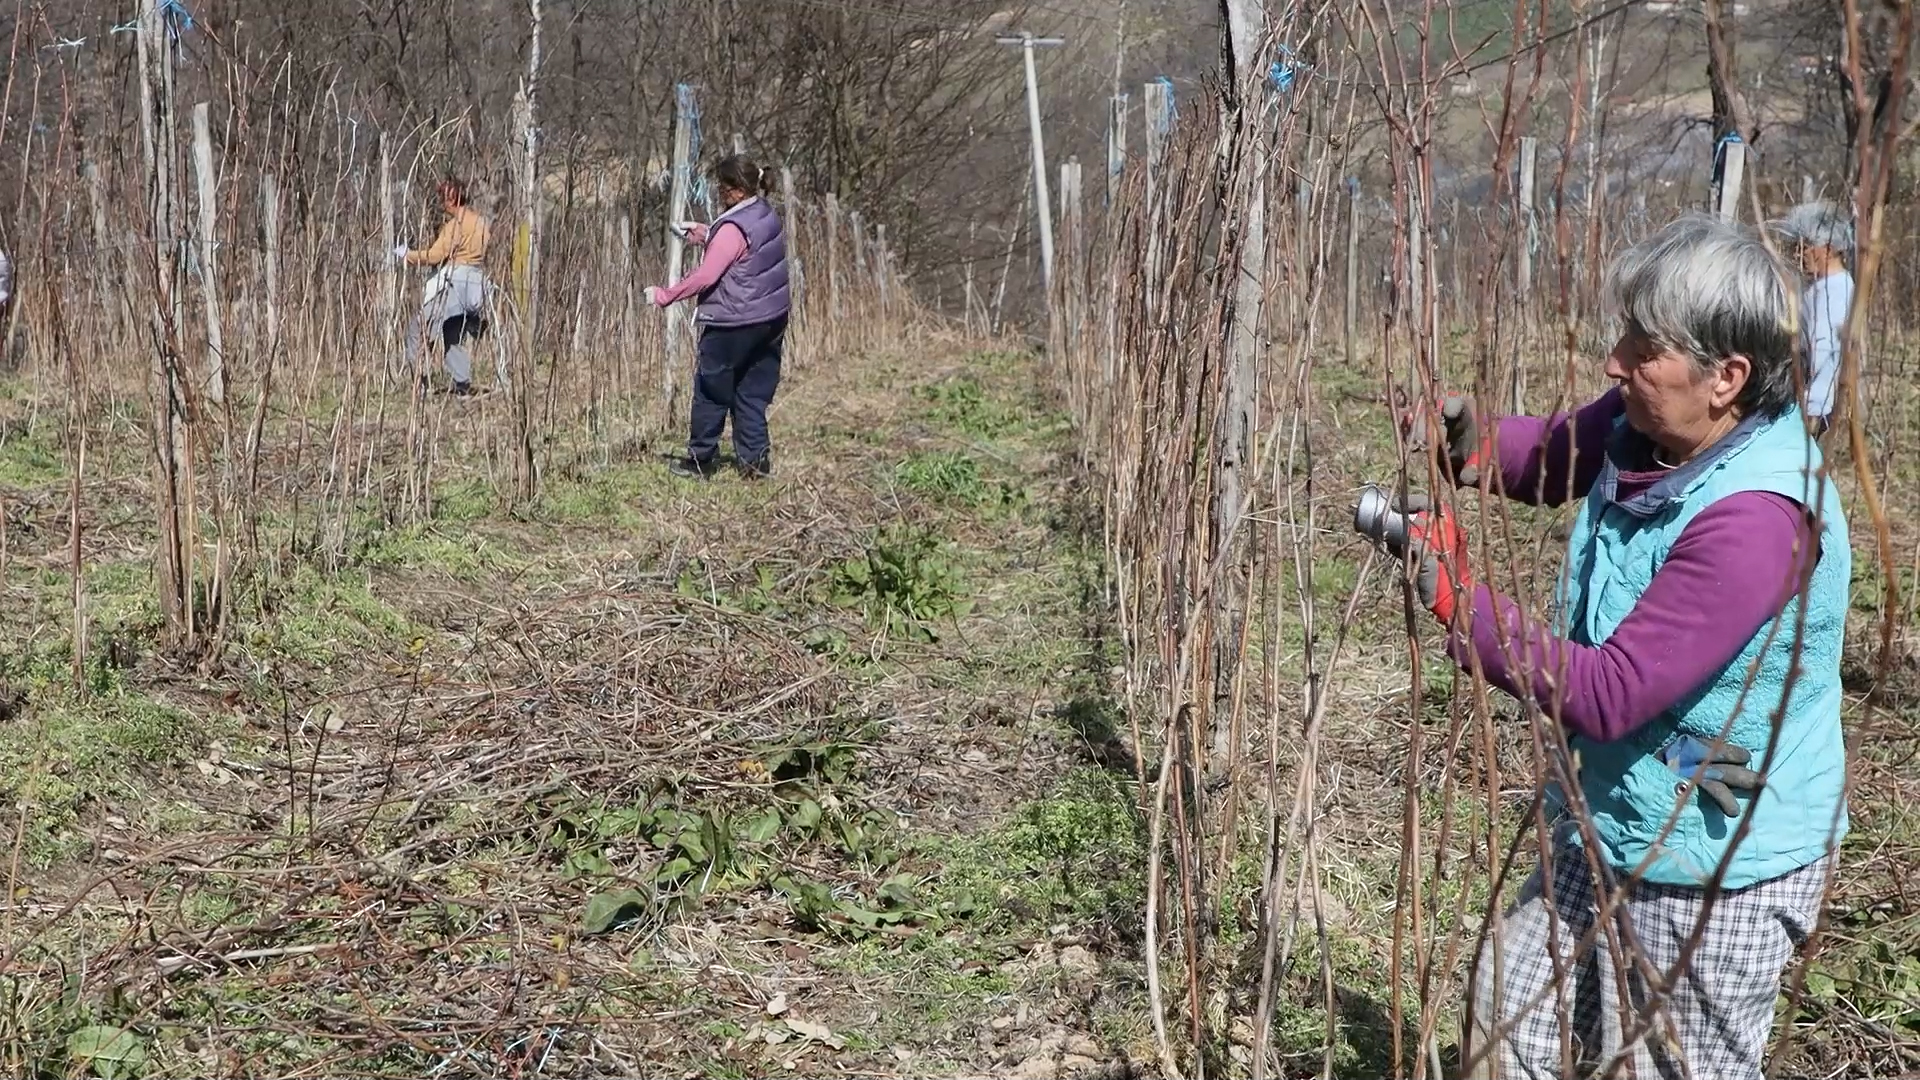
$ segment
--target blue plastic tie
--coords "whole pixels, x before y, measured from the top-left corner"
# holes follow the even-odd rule
[[[180,38],[181,31],[194,29],[194,20],[192,14],[180,0],[163,0],[159,8],[160,15],[167,21],[169,36],[176,43]],[[113,34],[138,31],[139,21],[137,19],[111,27],[109,32]]]
[[[1291,92],[1297,73],[1310,70],[1310,66],[1298,62],[1290,48],[1284,45],[1277,45],[1276,50],[1280,57],[1269,66],[1268,79],[1273,88],[1282,93]]]
[[[708,217],[712,218],[712,199],[704,173],[693,164],[700,159],[702,140],[699,110],[692,85],[679,83],[675,85],[676,101],[679,114],[689,126],[689,156],[682,177],[688,181],[690,201],[697,202],[707,210]]]

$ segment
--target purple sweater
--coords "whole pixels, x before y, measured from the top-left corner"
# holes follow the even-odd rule
[[[1720,499],[1688,522],[1635,607],[1603,645],[1588,647],[1555,637],[1543,622],[1523,618],[1517,604],[1482,585],[1474,586],[1472,633],[1454,638],[1448,651],[1465,667],[1476,657],[1491,683],[1516,696],[1527,694],[1551,712],[1558,684],[1562,723],[1571,731],[1596,741],[1616,741],[1659,716],[1739,654],[1759,629],[1779,613],[1798,590],[1806,567],[1795,551],[1817,560],[1817,533],[1800,503],[1770,492],[1744,492]],[[1547,418],[1514,417],[1501,420],[1497,431],[1498,461],[1505,492],[1519,501],[1552,506],[1586,496],[1599,475],[1614,425],[1623,410],[1617,390],[1581,408]],[[1663,475],[1660,471],[1630,471],[1634,463],[1622,462],[1616,498],[1624,501],[1645,490]],[[1509,651],[1516,657],[1517,670],[1506,663]]]

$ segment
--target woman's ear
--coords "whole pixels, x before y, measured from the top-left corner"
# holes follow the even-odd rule
[[[1753,375],[1753,366],[1750,358],[1741,354],[1732,354],[1725,358],[1716,368],[1710,391],[1712,405],[1718,408],[1725,408],[1736,402]]]

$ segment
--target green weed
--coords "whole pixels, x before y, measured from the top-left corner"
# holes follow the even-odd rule
[[[763,564],[755,567],[753,583],[734,588],[724,588],[713,576],[702,560],[689,560],[676,582],[676,590],[680,595],[707,603],[728,611],[779,618],[786,614],[786,609],[778,594],[778,585],[773,567]]]
[[[66,453],[33,429],[0,433],[0,486],[19,488],[45,487],[61,480],[69,474]]]
[[[436,572],[464,582],[476,583],[485,579],[490,572],[514,567],[515,561],[487,541],[469,532],[459,537],[450,536],[429,526],[410,526],[375,531],[367,537],[355,562],[375,568]]]
[[[996,507],[1010,505],[1018,501],[1018,492],[1008,484],[989,481],[982,476],[978,463],[972,456],[959,452],[914,453],[895,467],[894,478],[900,486],[915,493],[970,507]]]
[[[134,776],[142,767],[177,762],[184,755],[197,753],[217,734],[182,711],[125,687],[116,669],[102,668],[95,674],[92,692],[81,696],[62,681],[34,686],[22,715],[9,722],[6,737],[0,739],[0,803],[32,808],[26,816],[26,854],[35,865],[46,866],[84,850],[86,840],[74,831],[86,807],[97,802],[110,802],[134,792]]]
[[[1022,411],[995,400],[984,391],[979,382],[969,377],[958,377],[921,389],[918,395],[928,403],[926,416],[936,423],[979,438],[992,439],[1005,437],[1029,425],[1029,420]]]
[[[259,597],[263,622],[251,639],[254,648],[313,666],[329,666],[347,650],[360,648],[391,649],[403,646],[417,631],[405,616],[374,594],[369,578],[347,575],[329,576],[310,566],[297,566]]]
[[[1100,768],[1082,767],[1067,774],[1047,797],[1024,805],[1009,821],[991,832],[945,844],[926,854],[944,863],[940,898],[958,903],[977,902],[988,906],[982,917],[1006,930],[1024,924],[1050,924],[1062,917],[1085,924],[1104,924],[1130,930],[1137,927],[1145,886],[1146,840],[1130,781]]]
[[[590,523],[618,529],[634,528],[640,520],[630,504],[630,493],[605,478],[584,478],[569,480],[555,480],[544,487],[535,503],[534,518],[570,524]]]
[[[971,602],[961,598],[965,585],[939,539],[925,532],[907,529],[888,532],[876,537],[862,555],[845,561],[831,573],[829,599],[837,606],[862,609],[870,629],[899,640],[931,642],[939,638],[930,624],[937,620],[956,619],[971,611]]]
[[[498,504],[498,496],[493,486],[481,480],[462,480],[445,486],[435,493],[432,508],[433,517],[436,521],[459,522],[477,521],[489,517]]]

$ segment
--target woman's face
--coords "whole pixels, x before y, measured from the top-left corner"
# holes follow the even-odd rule
[[[723,208],[730,209],[748,197],[746,192],[730,186],[722,185],[719,189],[719,196]]]
[[[442,208],[449,214],[453,214],[459,209],[461,204],[458,198],[453,192],[446,190],[439,192]]]
[[[1752,366],[1746,356],[1729,357],[1711,372],[1701,372],[1691,355],[1661,346],[1636,328],[1629,327],[1616,344],[1607,359],[1606,374],[1619,385],[1629,425],[1664,448],[1691,454],[1728,425],[1736,398],[1745,385]]]

